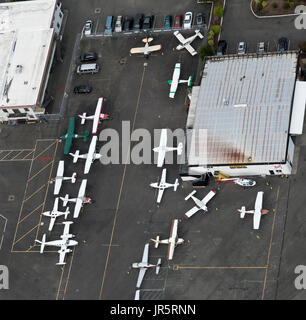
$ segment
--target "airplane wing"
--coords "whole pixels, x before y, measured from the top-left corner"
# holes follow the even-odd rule
[[[51,231],[54,225],[56,218],[55,217],[51,217],[50,220],[49,226],[48,230]]]
[[[145,268],[140,268],[137,282],[136,287],[138,288],[140,287],[144,277],[145,273],[147,269]]]
[[[189,210],[189,211],[185,213],[185,218],[187,219],[194,215],[196,212],[200,210],[197,206],[194,206],[194,207]]]
[[[164,168],[162,172],[162,174],[161,178],[160,183],[165,183],[166,181],[166,168]]]
[[[188,50],[189,53],[193,56],[197,54],[197,52],[190,44],[186,44],[184,48]]]
[[[160,147],[166,147],[167,143],[167,129],[162,129],[161,132],[160,143]]]
[[[148,263],[149,246],[149,243],[145,244],[142,260],[142,263]]]
[[[165,152],[166,154],[165,150],[162,150],[158,152],[158,160],[157,167],[162,167],[164,162],[165,156]]]
[[[59,199],[57,196],[54,202],[53,212],[54,210],[54,212],[58,211],[58,205]]]
[[[180,63],[177,63],[175,66],[173,74],[172,79],[170,90],[169,96],[170,98],[174,98],[178,85],[178,83],[180,75]]]
[[[174,242],[172,242],[168,244],[168,260],[172,260],[174,252],[175,246]]]
[[[79,190],[78,197],[80,198],[85,196],[85,192],[87,183],[87,179],[83,179]]]
[[[75,125],[75,119],[74,117],[70,117],[70,119],[67,132],[67,137],[65,141],[64,154],[68,154],[72,143],[74,131]]]
[[[72,143],[73,138],[72,135],[68,135],[65,141],[64,152],[64,154],[68,154]]]
[[[92,134],[96,134],[98,129],[98,125],[100,120],[101,111],[102,111],[103,98],[99,98],[98,101],[95,112],[93,120]]]
[[[159,189],[158,193],[157,202],[158,203],[160,203],[164,192],[164,189]]]
[[[148,52],[151,52],[161,50],[162,46],[160,45],[152,45],[154,46],[149,46],[147,49]]]
[[[162,129],[161,131],[160,144],[160,146],[159,144],[160,149],[163,149],[163,147],[166,147],[167,143],[167,129]],[[166,151],[164,150],[160,150],[158,152],[158,161],[157,165],[158,167],[162,167],[164,162],[165,156]]]
[[[89,171],[92,163],[94,159],[93,160],[94,153],[96,148],[97,136],[93,136],[90,145],[89,150],[87,156],[86,162],[85,163],[84,174],[87,174]]]
[[[185,44],[186,40],[179,31],[175,31],[174,34],[179,41],[183,44]]]
[[[67,235],[69,235],[70,224],[73,222],[69,223],[65,222],[67,223],[63,223],[64,225],[64,230],[62,235],[62,239],[66,238]]]
[[[78,218],[80,211],[82,207],[82,201],[79,197],[78,199],[77,197],[75,206],[74,210],[74,214],[73,217],[76,218]]]
[[[174,240],[177,236],[178,223],[178,219],[174,219],[171,227],[170,234],[170,238],[174,238]]]
[[[263,192],[258,192],[257,195],[255,205],[255,212],[253,218],[253,229],[259,229],[260,222],[261,218],[261,214],[263,198]]]
[[[62,179],[64,172],[64,161],[63,160],[59,161],[55,182],[54,195],[58,195],[62,184]],[[56,178],[59,177],[61,178]]]
[[[170,98],[174,98],[178,85],[178,82],[173,82],[173,80],[170,87],[170,91],[169,96]]]
[[[59,252],[59,262],[56,264],[61,265],[65,264],[64,260],[65,258],[65,254],[66,254],[64,250],[64,252],[60,251]],[[64,246],[65,248],[67,247],[65,246]]]
[[[145,47],[137,47],[139,48],[134,48],[130,49],[130,53],[133,54],[140,53],[144,53],[144,51]]]
[[[213,190],[212,190],[203,198],[202,203],[203,201],[205,205],[215,196],[216,192]]]

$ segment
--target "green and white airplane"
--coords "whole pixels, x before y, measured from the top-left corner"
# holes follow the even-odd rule
[[[70,117],[70,119],[67,133],[59,138],[62,140],[65,140],[64,154],[68,154],[72,143],[72,140],[76,138],[83,138],[83,142],[87,142],[89,137],[89,132],[87,129],[84,134],[76,134],[74,133],[75,125],[75,119],[74,117]]]

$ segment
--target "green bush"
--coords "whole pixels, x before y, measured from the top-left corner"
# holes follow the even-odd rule
[[[219,18],[221,18],[223,15],[223,7],[220,5],[216,5],[214,8],[214,17]]]
[[[211,47],[215,46],[214,45],[214,41],[215,40],[211,39],[207,41],[208,45]]]
[[[220,25],[214,25],[212,26],[211,26],[210,30],[216,35],[218,35],[220,33],[220,29],[221,29]]]
[[[265,8],[268,4],[268,2],[266,1],[262,1],[262,3],[261,3],[263,8]]]
[[[202,61],[203,59],[204,61],[205,56],[211,56],[215,54],[215,51],[213,47],[208,45],[204,46],[202,46],[198,47],[197,51]]]

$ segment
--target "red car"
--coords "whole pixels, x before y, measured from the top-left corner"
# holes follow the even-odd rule
[[[176,15],[174,19],[174,20],[173,28],[181,28],[182,26],[182,22],[183,18],[182,15]]]

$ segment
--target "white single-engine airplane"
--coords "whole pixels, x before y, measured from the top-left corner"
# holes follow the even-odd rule
[[[243,187],[252,187],[256,185],[256,181],[252,180],[253,179],[243,178],[223,178],[221,179],[217,179],[218,184],[220,184],[222,182],[232,182]]]
[[[140,53],[144,54],[145,57],[148,58],[150,52],[161,50],[162,46],[160,45],[149,46],[149,44],[153,39],[152,37],[148,38],[148,37],[141,40],[145,43],[145,46],[143,47],[139,47],[130,49],[130,54],[135,54]]]
[[[165,189],[168,188],[173,187],[174,189],[174,191],[176,191],[178,186],[179,186],[178,179],[176,179],[174,184],[167,183],[166,180],[166,169],[167,168],[163,169],[161,178],[160,182],[151,183],[150,186],[154,188],[159,189],[158,193],[157,202],[158,203],[160,203]]]
[[[161,244],[168,244],[168,260],[172,260],[174,252],[175,247],[178,245],[183,243],[184,241],[184,239],[180,238],[179,239],[177,234],[178,224],[178,219],[174,219],[171,226],[170,235],[169,239],[161,240],[159,240],[159,236],[156,237],[156,239],[151,239],[155,244],[155,248],[158,248],[158,245]]]
[[[160,145],[157,147],[153,148],[154,153],[155,152],[158,152],[158,158],[157,167],[162,167],[163,165],[166,153],[166,152],[171,151],[177,150],[178,155],[181,155],[183,148],[183,144],[181,143],[179,143],[177,147],[167,147],[167,129],[163,129],[161,130]]]
[[[66,216],[65,217],[66,220],[69,213],[70,213],[69,208],[70,207],[67,207],[65,212],[62,212],[58,211],[58,205],[59,199],[60,198],[56,197],[54,202],[54,206],[52,211],[47,211],[42,213],[42,215],[46,216],[51,218],[49,226],[48,231],[52,231],[52,229],[54,225],[56,218],[62,215]]]
[[[195,35],[192,36],[188,38],[184,38],[182,34],[178,31],[176,31],[173,33],[180,42],[181,44],[176,47],[177,50],[180,50],[184,48],[188,50],[189,53],[193,56],[197,54],[197,52],[191,45],[192,42],[198,37],[202,39],[204,38],[202,34],[201,35],[200,30],[195,30]]]
[[[84,171],[84,174],[87,174],[89,172],[91,165],[92,164],[94,160],[99,159],[101,158],[101,154],[97,153],[96,154],[96,150],[97,136],[93,136],[89,147],[88,153],[80,155],[80,151],[78,150],[74,153],[69,153],[73,158],[73,163],[76,163],[79,158],[86,159]]]
[[[185,214],[185,218],[188,219],[196,213],[197,211],[202,210],[205,212],[209,211],[208,210],[206,204],[215,196],[216,192],[215,190],[212,190],[201,200],[193,196],[196,192],[196,190],[194,190],[184,199],[187,200],[190,198],[192,198],[196,205],[192,208],[186,213]]]
[[[269,211],[270,210],[262,209],[263,195],[264,192],[261,191],[257,193],[257,195],[255,203],[255,209],[253,210],[246,210],[245,206],[242,206],[242,208],[237,210],[240,214],[240,218],[244,218],[246,213],[255,215],[253,217],[253,229],[257,230],[259,228],[261,217],[261,215],[267,214]]]
[[[64,226],[65,226],[64,229],[63,234],[59,237],[61,237],[61,240],[57,240],[51,241],[46,242],[46,234],[43,235],[42,240],[42,241],[35,239],[35,241],[41,244],[40,253],[43,253],[44,248],[46,245],[49,246],[55,246],[60,247],[60,250],[58,250],[59,256],[59,262],[55,264],[59,265],[63,265],[67,263],[64,262],[65,254],[71,252],[72,250],[67,248],[70,246],[75,246],[79,243],[75,240],[71,240],[71,238],[76,237],[72,234],[69,234],[69,230],[70,226],[73,222],[71,221],[67,221],[69,222],[63,222]]]
[[[143,257],[142,256],[142,261],[138,263],[134,263],[132,264],[132,268],[139,268],[139,274],[136,286],[138,288],[140,287],[144,276],[147,269],[152,268],[156,268],[156,274],[158,274],[160,269],[161,259],[159,258],[156,265],[150,264],[148,262],[149,247],[149,243],[147,243],[144,248]]]
[[[189,76],[188,80],[180,80],[180,73],[181,63],[176,63],[174,69],[172,80],[168,80],[168,83],[171,85],[170,90],[169,96],[170,98],[174,98],[177,88],[180,83],[187,83],[187,86],[190,87],[192,83],[192,76]]]
[[[102,97],[98,99],[98,100],[95,112],[95,114],[88,117],[86,113],[84,113],[78,116],[82,119],[81,121],[81,125],[85,124],[85,121],[88,120],[93,120],[92,133],[92,134],[96,134],[97,132],[99,123],[101,123],[101,120],[105,120],[110,119],[110,115],[101,113],[104,100],[104,98]]]
[[[74,172],[71,177],[65,177],[63,176],[64,172],[64,160],[62,160],[60,161],[59,162],[56,177],[51,179],[50,183],[51,183],[55,182],[54,195],[58,195],[62,184],[63,179],[64,180],[71,180],[72,184],[76,182],[76,173]]]
[[[88,197],[85,196],[85,192],[87,183],[87,179],[83,179],[81,185],[79,189],[78,196],[77,198],[69,198],[69,195],[67,194],[66,193],[65,197],[60,197],[60,198],[63,202],[63,206],[66,206],[68,202],[75,202],[76,204],[74,209],[74,213],[73,217],[76,218],[78,218],[80,211],[84,204],[92,203],[92,199]]]

